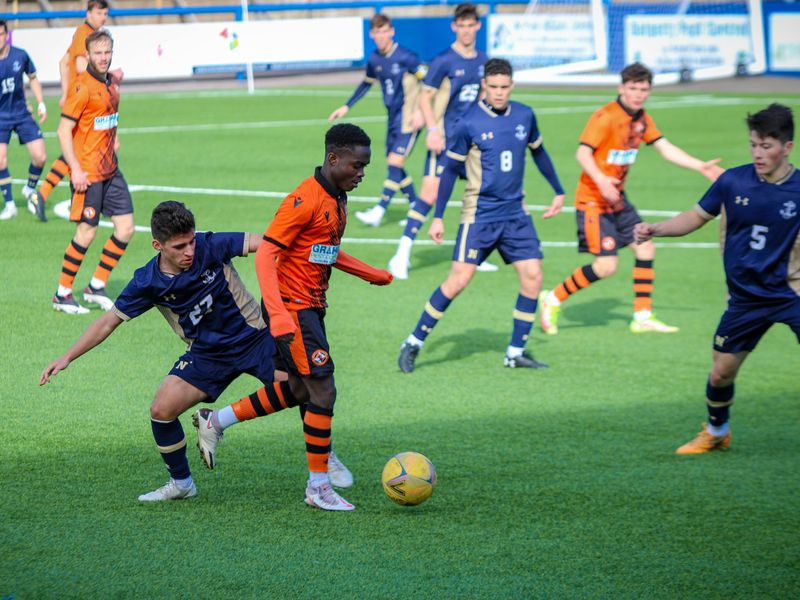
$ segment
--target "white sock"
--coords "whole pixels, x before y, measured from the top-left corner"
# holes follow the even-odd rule
[[[372,211],[378,214],[379,214],[382,218],[386,211],[384,207],[379,204],[373,207]]]
[[[185,489],[186,488],[191,487],[193,480],[191,476],[187,477],[189,478],[183,479],[174,479],[175,483],[180,487]]]
[[[61,285],[58,286],[57,294],[58,296],[65,297],[71,294],[72,292],[72,288],[68,288]]]
[[[557,306],[560,306],[561,302],[552,290],[547,294],[546,301],[550,304]]]
[[[643,311],[638,311],[634,313],[634,320],[640,321],[641,320],[645,320],[651,317],[652,316],[652,312],[648,310],[641,310]]]
[[[523,354],[524,348],[516,347],[509,345],[506,351],[506,355],[510,358],[515,358],[520,356]]]
[[[309,483],[314,486],[319,486],[329,482],[329,476],[327,472],[309,472]]]
[[[407,260],[410,256],[411,249],[413,245],[413,239],[405,235],[400,238],[398,247],[396,255],[406,257]]]
[[[708,433],[716,437],[721,437],[727,434],[730,428],[729,421],[720,426],[715,426],[709,423],[707,425],[707,429]]]
[[[424,341],[420,340],[417,338],[412,334],[410,334],[405,340],[407,343],[421,348],[424,344]]]
[[[239,421],[231,405],[229,405],[221,409],[215,411],[219,427],[219,432],[221,433],[229,427],[239,422]]]
[[[97,290],[105,288],[106,284],[107,283],[94,277],[91,278],[90,284],[91,288]]]

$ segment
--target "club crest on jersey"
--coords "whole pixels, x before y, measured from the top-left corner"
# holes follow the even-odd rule
[[[339,252],[339,245],[314,244],[311,249],[308,261],[315,264],[320,264],[331,265],[335,263]]]
[[[12,68],[14,72],[16,72],[20,71],[21,67],[21,64],[17,61],[15,60],[12,65]]]
[[[329,355],[326,351],[321,349],[317,349],[312,353],[311,358],[312,362],[317,366],[322,366],[326,364],[329,359]]]
[[[791,219],[797,215],[797,205],[794,201],[790,200],[784,203],[782,208],[778,213],[785,219]]]
[[[216,277],[216,273],[209,269],[207,269],[202,275],[201,277],[204,284],[208,285],[214,281]]]
[[[393,63],[391,67],[391,73],[394,75],[398,75],[400,72],[400,65],[396,63]]]
[[[528,135],[525,129],[524,125],[520,124],[516,126],[515,132],[515,136],[518,140],[522,141],[526,139]]]

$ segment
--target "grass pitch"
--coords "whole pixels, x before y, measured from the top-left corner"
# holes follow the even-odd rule
[[[26,213],[0,225],[3,324],[0,460],[0,597],[32,598],[313,598],[580,598],[793,597],[800,588],[800,518],[798,514],[798,346],[787,327],[774,327],[747,361],[737,382],[731,452],[676,458],[673,449],[696,433],[702,420],[711,339],[726,299],[715,224],[683,240],[701,247],[660,246],[657,254],[655,304],[659,318],[682,329],[676,335],[632,335],[627,328],[631,310],[630,253],[623,254],[618,275],[577,295],[565,305],[558,337],[543,337],[537,325],[527,347],[552,367],[544,372],[509,371],[501,367],[517,288],[512,268],[477,276],[430,337],[413,375],[402,375],[396,366],[397,353],[431,293],[447,274],[452,248],[421,245],[414,250],[411,279],[378,289],[337,271],[332,279],[328,325],[339,393],[334,422],[335,448],[355,475],[356,485],[342,494],[358,507],[353,514],[329,514],[303,506],[306,467],[301,424],[294,410],[233,427],[226,433],[215,472],[206,472],[198,458],[189,414],[183,416],[199,497],[183,502],[142,506],[135,497],[164,483],[167,476],[150,434],[147,411],[155,388],[184,347],[155,311],[121,327],[105,344],[83,357],[43,389],[35,384],[43,366],[63,352],[98,313],[78,318],[51,311],[50,301],[73,225],[54,217],[51,206],[69,195],[63,187],[53,194],[46,226]],[[322,161],[325,117],[349,95],[349,88],[265,90],[253,97],[233,94],[122,94],[120,164],[134,192],[138,225],[146,226],[153,205],[173,197],[189,204],[203,229],[264,231],[279,201]],[[691,95],[656,93],[648,106],[667,138],[699,157],[721,157],[726,167],[748,162],[744,115],[775,99],[764,95]],[[613,98],[613,91],[550,92],[521,88],[514,97],[535,107],[547,148],[570,195],[577,181],[576,142],[590,111]],[[680,211],[692,205],[708,186],[701,177],[663,162],[654,150],[643,149],[628,182],[629,197],[643,211]],[[402,508],[385,499],[378,479],[388,457],[404,449],[422,452],[435,463],[440,478],[432,499],[417,508]],[[545,244],[545,285],[550,288],[588,258],[576,254],[572,212],[544,222],[534,210],[536,227]],[[373,93],[347,115],[372,135],[374,156],[363,185],[353,193],[349,212],[367,207],[385,179],[383,106]],[[387,264],[407,205],[397,198],[380,229],[367,228],[351,217],[344,247],[375,266]],[[153,253],[148,233],[138,233],[108,285],[114,295]],[[528,204],[548,204],[552,193],[531,165],[526,182]],[[75,283],[78,291],[87,284],[109,230],[101,230]],[[242,377],[221,397],[218,407],[254,390],[256,381]],[[22,179],[27,169],[26,152],[11,146],[11,174]],[[252,257],[235,263],[249,288],[257,292]],[[50,98],[48,152],[55,158],[55,98]],[[424,153],[418,146],[407,168],[418,179]],[[445,221],[450,240],[456,230],[457,208],[450,208]],[[781,99],[798,109],[800,96]]]

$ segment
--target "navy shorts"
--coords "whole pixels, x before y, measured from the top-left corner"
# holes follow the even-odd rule
[[[16,131],[18,137],[21,145],[24,145],[36,140],[43,138],[42,132],[32,117],[29,113],[27,115],[14,119],[0,121],[0,143],[5,144],[9,143],[12,131]]]
[[[800,344],[800,298],[788,300],[784,303],[764,305],[735,305],[729,304],[728,308],[722,316],[714,337],[713,347],[716,351],[730,354],[746,351],[751,352],[771,326],[777,323],[782,323],[788,325],[796,335]]]
[[[415,144],[418,132],[417,131],[407,132],[403,132],[402,121],[402,114],[400,117],[389,122],[386,139],[386,154],[394,153],[405,157],[409,156]]]
[[[524,216],[515,219],[486,223],[461,224],[457,233],[453,257],[453,261],[462,262],[476,265],[482,263],[491,252],[496,249],[506,264],[529,259],[543,259],[540,242],[530,216]]]
[[[615,256],[618,250],[633,243],[634,239],[633,231],[636,224],[642,221],[634,206],[627,201],[623,196],[624,204],[620,211],[612,213],[604,213],[596,209],[576,210],[576,216],[579,252],[587,252],[599,256]]]
[[[298,311],[289,311],[297,328],[293,341],[289,344],[279,340],[275,340],[277,351],[275,364],[277,369],[293,373],[300,376],[325,377],[334,374],[334,364],[327,339],[324,321],[325,313],[324,309],[311,308]]]
[[[208,355],[190,350],[180,357],[168,374],[181,378],[210,396],[209,402],[214,402],[235,379],[245,373],[252,375],[266,385],[270,385],[273,381],[274,371],[273,359],[275,352],[275,344],[267,328],[259,331],[252,343],[234,355],[223,357]]]
[[[112,177],[104,181],[92,183],[85,192],[77,192],[73,191],[70,214],[70,220],[74,222],[83,222],[96,227],[99,222],[101,213],[109,217],[133,213],[133,207],[132,198],[126,182],[121,172],[117,170]]]
[[[423,176],[440,177],[444,169],[444,164],[448,159],[445,151],[438,155],[430,150],[427,150],[425,160],[425,164],[423,172]],[[462,163],[457,174],[459,179],[466,180],[466,170],[465,163]]]

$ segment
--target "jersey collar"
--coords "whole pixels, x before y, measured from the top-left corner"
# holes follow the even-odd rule
[[[387,58],[391,57],[393,53],[397,50],[398,46],[398,42],[393,42],[393,43],[385,54],[380,54],[384,57]]]
[[[90,65],[87,65],[86,71],[94,78],[98,81],[104,84],[109,85],[110,81],[108,74],[104,77],[99,74],[92,69]]]
[[[472,52],[468,54],[461,51],[456,48],[456,44],[454,42],[450,48],[457,54],[462,57],[466,59],[472,59],[476,58],[478,54],[477,52],[477,48],[473,46]]]
[[[506,116],[510,115],[511,111],[511,106],[510,101],[506,108],[506,109],[501,112],[498,112],[492,107],[482,99],[478,101],[478,104],[490,117],[495,118],[499,116]]]
[[[757,175],[758,179],[762,182],[770,183],[774,185],[781,185],[789,181],[795,173],[797,169],[794,165],[790,165],[790,169],[787,174],[776,181],[769,181]]]
[[[316,167],[314,175],[314,178],[327,193],[338,202],[347,200],[346,193],[336,187],[323,176],[321,171],[321,167]]]
[[[642,108],[636,111],[631,110],[623,104],[619,95],[616,100],[617,103],[625,113],[631,117],[635,120],[640,118],[644,113],[644,109]]]

